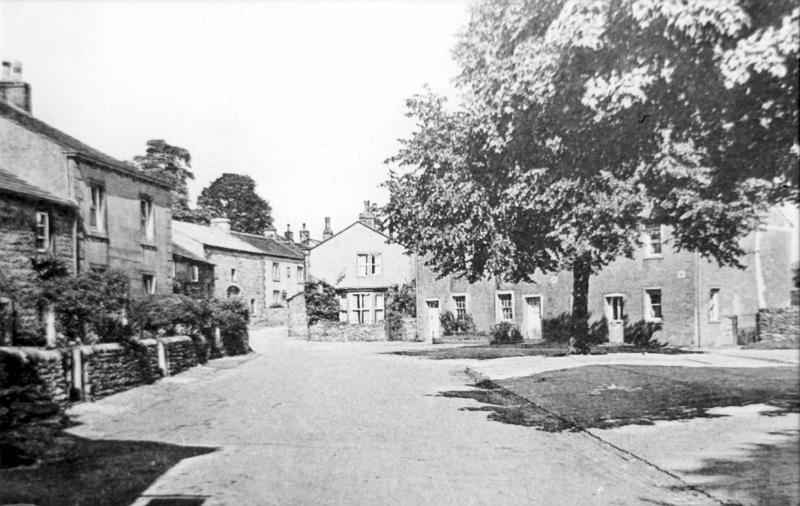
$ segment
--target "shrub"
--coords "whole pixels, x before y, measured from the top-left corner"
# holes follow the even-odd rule
[[[214,325],[212,304],[204,299],[195,299],[185,295],[173,294],[149,296],[131,301],[128,317],[134,332],[154,334],[171,335],[181,334],[196,337],[207,337]]]
[[[306,311],[309,325],[312,325],[318,321],[322,320],[335,321],[339,321],[339,303],[338,296],[335,289],[330,285],[322,281],[313,281],[305,284],[304,293],[306,305]]]
[[[455,317],[451,311],[447,310],[440,314],[440,317],[439,317],[443,335],[448,336],[452,335],[458,331],[458,327],[457,322]]]
[[[386,293],[386,307],[387,315],[392,315],[400,317],[416,317],[416,289],[415,282],[412,281],[411,283],[393,286],[388,289]]]
[[[491,344],[509,344],[520,343],[523,339],[521,334],[516,325],[509,322],[502,322],[492,326],[490,329],[490,333],[492,337]]]
[[[249,312],[244,301],[238,298],[215,300],[212,305],[214,325],[219,327],[223,343],[223,347],[228,354],[244,354],[250,351],[248,337],[248,332],[247,325],[249,321]]]

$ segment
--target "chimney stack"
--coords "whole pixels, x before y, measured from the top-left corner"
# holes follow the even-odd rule
[[[230,232],[230,220],[227,218],[212,218],[210,221],[210,225],[212,228],[216,228],[224,231],[228,233]]]
[[[269,226],[269,227],[265,229],[264,233],[265,237],[272,239],[276,239],[277,237],[277,232],[274,226]]]
[[[309,244],[310,238],[310,234],[306,227],[306,226],[305,222],[304,224],[303,222],[301,231],[299,233],[299,237],[300,243],[306,246]]]
[[[30,113],[32,112],[30,84],[22,82],[22,64],[18,61],[13,62],[7,61],[2,61],[2,79],[0,82],[0,100],[10,105]]]
[[[290,242],[294,242],[293,239],[293,233],[290,228],[290,224],[287,223],[287,227],[286,231],[284,235],[285,239],[289,241]]]
[[[324,222],[325,220],[325,225],[324,230],[322,235],[322,239],[323,241],[328,239],[332,237],[333,235],[331,228],[331,218],[329,217],[325,217]]]
[[[371,228],[375,228],[375,217],[371,210],[370,201],[366,200],[364,203],[364,211],[359,214],[359,221],[365,225]]]

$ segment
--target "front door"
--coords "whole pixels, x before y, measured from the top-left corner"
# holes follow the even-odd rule
[[[542,339],[542,303],[541,296],[525,296],[525,311],[523,317],[524,319],[525,339],[538,340]]]
[[[432,340],[440,338],[440,329],[439,300],[429,300],[425,302],[427,306],[428,330],[428,337]]]
[[[607,295],[605,298],[605,314],[608,326],[609,343],[624,343],[624,298],[620,295]]]

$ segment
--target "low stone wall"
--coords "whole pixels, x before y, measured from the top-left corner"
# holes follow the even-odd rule
[[[60,352],[35,348],[15,347],[0,347],[0,431],[27,422],[52,416],[62,411],[68,403],[70,387],[65,363]]]
[[[312,341],[342,342],[349,341],[383,341],[387,340],[385,327],[384,323],[372,324],[356,325],[343,322],[320,321],[308,327],[309,336],[308,339]]]
[[[417,332],[416,322],[416,318],[410,317],[405,317],[401,318],[390,318],[386,320],[386,330],[389,340],[398,341],[417,341],[419,340]]]
[[[796,306],[776,309],[764,309],[759,311],[756,317],[756,328],[759,341],[765,341],[787,343],[799,343],[800,337],[800,307]]]
[[[100,344],[81,347],[84,364],[86,387],[90,397],[94,399],[105,397],[144,384],[151,383],[162,376],[158,359],[157,342],[153,339],[140,340],[137,345],[113,343]]]
[[[166,370],[169,375],[177,374],[186,370],[199,364],[201,355],[205,350],[201,351],[191,337],[185,336],[164,337],[162,340],[166,357],[166,362],[167,366]]]
[[[306,304],[304,294],[301,292],[292,297],[287,300],[287,317],[288,335],[291,337],[299,337],[305,339],[309,339],[309,333]]]
[[[270,307],[265,310],[263,317],[259,323],[263,326],[283,326],[287,325],[289,309],[286,307]]]

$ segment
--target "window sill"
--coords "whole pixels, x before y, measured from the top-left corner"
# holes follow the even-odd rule
[[[643,260],[662,260],[664,259],[664,255],[663,254],[661,255],[651,255],[645,256],[644,255]]]
[[[97,230],[90,230],[87,235],[91,238],[94,239],[103,241],[108,242],[109,238],[106,232],[102,232]]]
[[[158,248],[156,244],[152,242],[147,241],[143,241],[142,240],[141,245],[144,249],[157,250],[158,250]]]
[[[663,318],[647,318],[643,321],[645,321],[645,323],[663,323]]]

